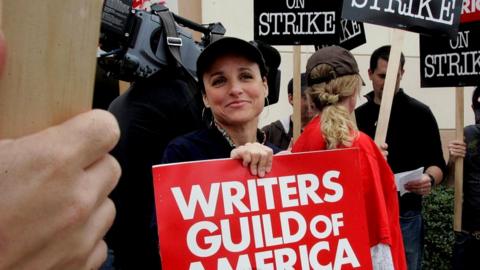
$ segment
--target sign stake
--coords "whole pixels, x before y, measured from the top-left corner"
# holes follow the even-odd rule
[[[388,63],[386,77],[382,97],[380,109],[375,136],[375,142],[379,145],[385,143],[386,137],[394,94],[398,70],[399,68],[401,52],[403,46],[405,31],[397,29],[393,29],[393,33],[392,42]]]
[[[455,161],[455,181],[454,204],[454,231],[461,232],[462,224],[462,215],[463,193],[463,158],[457,158]],[[456,139],[463,141],[464,139],[464,87],[456,87],[456,135]]]
[[[96,57],[102,6],[103,1],[51,0],[47,1],[35,0],[17,0],[7,2],[0,11],[8,50],[5,69],[0,84],[0,138],[11,138],[31,133],[51,125],[60,123],[74,115],[90,109],[92,104]]]
[[[293,138],[294,142],[300,135],[301,129],[301,70],[301,46],[296,44],[293,48],[293,60],[294,64],[293,73],[293,114]]]

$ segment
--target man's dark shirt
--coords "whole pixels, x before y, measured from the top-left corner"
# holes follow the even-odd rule
[[[395,96],[393,100],[386,141],[388,145],[388,162],[393,172],[396,173],[412,170],[422,167],[426,169],[431,166],[438,166],[444,173],[446,168],[443,156],[439,131],[437,123],[431,110],[424,104],[405,94],[401,88]],[[374,139],[380,107],[381,106],[373,102],[374,96],[373,91],[366,95],[367,102],[356,109],[355,114],[358,128]],[[421,210],[422,206],[422,196],[412,193],[407,193],[400,197],[400,213],[410,210]]]
[[[293,136],[293,124],[291,120],[289,122],[290,128],[289,126],[289,131],[290,132],[286,133],[282,123],[280,120],[277,120],[263,127],[262,128],[262,129],[265,133],[267,141],[278,147],[283,150],[286,150],[290,144],[291,140]]]
[[[463,188],[464,196],[462,220],[462,226],[464,230],[471,231],[480,231],[480,124],[467,126],[464,130],[465,140],[467,144],[467,152],[464,161],[464,181]]]

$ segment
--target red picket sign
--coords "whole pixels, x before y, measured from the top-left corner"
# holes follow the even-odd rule
[[[161,256],[163,269],[319,269],[326,266],[331,269],[372,269],[363,198],[359,181],[358,149],[339,150],[303,153],[275,156],[272,171],[263,178],[255,178],[236,160],[226,159],[159,165],[153,168],[156,209]]]
[[[150,6],[153,4],[157,3],[161,4],[165,4],[166,0],[133,0],[132,4],[132,8],[134,9],[145,10],[150,10]]]
[[[461,23],[477,22],[480,21],[480,0],[464,0],[463,2],[460,20],[460,24]]]

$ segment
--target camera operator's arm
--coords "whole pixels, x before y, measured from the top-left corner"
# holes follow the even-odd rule
[[[81,75],[90,74],[87,64],[79,69],[73,68],[94,61],[81,53],[86,46],[80,42],[68,42],[69,47],[56,40],[70,40],[60,31],[66,29],[68,34],[83,38],[82,33],[93,33],[82,28],[72,32],[68,24],[57,21],[53,12],[37,12],[41,1],[10,1],[3,8],[0,0],[0,21],[6,26],[6,36],[10,39],[9,48],[16,51],[8,60],[9,69],[6,78],[0,81],[1,138],[9,138],[28,133],[28,124],[41,122],[39,132],[21,138],[0,141],[0,269],[97,269],[106,258],[106,246],[102,239],[109,227],[115,214],[114,206],[108,198],[109,193],[117,183],[120,172],[118,164],[108,153],[118,140],[119,132],[115,119],[108,112],[96,110],[81,114],[61,124],[45,129],[55,119],[54,111],[67,118],[78,111],[81,95],[90,96],[87,85],[92,81]],[[101,1],[86,2],[69,0],[56,2],[62,11],[75,10],[74,14],[79,14],[78,8],[61,9],[68,5],[84,5],[83,16],[87,24],[97,28],[94,18],[89,18],[89,14],[99,14]],[[5,47],[3,35],[0,35],[0,70],[3,70]],[[62,12],[62,16],[75,24],[79,21]],[[48,64],[36,59],[49,55]],[[76,104],[62,102],[73,96]],[[66,91],[61,95],[56,95],[54,88]],[[38,108],[47,113],[48,118],[37,112]],[[73,64],[62,65],[57,63],[66,60]],[[24,99],[16,97],[21,92],[26,95]],[[92,44],[86,36],[82,41],[88,44]],[[86,61],[74,61],[80,55]],[[32,14],[29,18],[22,17],[23,13]],[[49,104],[43,107],[42,100],[47,100]],[[40,42],[41,38],[48,38],[48,42]],[[28,24],[31,20],[35,23],[34,27]],[[81,101],[89,104],[89,98]],[[74,43],[79,46],[72,49]],[[66,50],[70,54],[65,58]],[[81,110],[89,109],[85,105]],[[64,71],[57,73],[58,68]],[[49,31],[44,36],[43,31]]]
[[[32,135],[13,140],[0,140],[0,189],[3,193],[0,197],[0,269],[97,269],[106,258],[106,246],[102,239],[112,222],[115,214],[114,206],[107,196],[116,184],[120,173],[119,165],[108,153],[118,140],[119,132],[115,119],[105,111],[95,110],[78,116],[62,124]]]

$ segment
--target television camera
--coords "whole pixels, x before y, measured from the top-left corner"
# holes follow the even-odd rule
[[[168,10],[165,6],[157,4],[152,5],[152,11],[147,11],[132,9],[132,0],[105,0],[102,14],[100,40],[100,47],[104,52],[98,58],[99,65],[120,80],[133,81],[143,78],[147,78],[163,67],[173,63],[170,47],[178,48],[180,58],[178,59],[191,75],[195,77],[196,59],[205,46],[224,35],[225,29],[221,23],[213,23],[206,25],[201,25],[176,15]],[[203,33],[202,42],[196,42],[190,33],[181,26]],[[175,33],[167,35],[166,31],[167,27],[173,27]]]
[[[149,77],[169,65],[183,66],[196,81],[196,61],[200,53],[207,45],[223,36],[226,31],[221,23],[199,24],[170,12],[163,4],[153,4],[150,11],[132,9],[132,0],[104,0],[102,15],[99,45],[102,52],[98,57],[98,64],[110,75],[120,80],[132,82]],[[274,48],[257,41],[257,46],[263,54],[269,68],[268,80],[269,84],[269,105],[278,102],[280,79],[280,72],[278,68],[280,61],[280,56]],[[184,28],[188,28],[203,34],[200,42],[195,41],[190,32]]]

